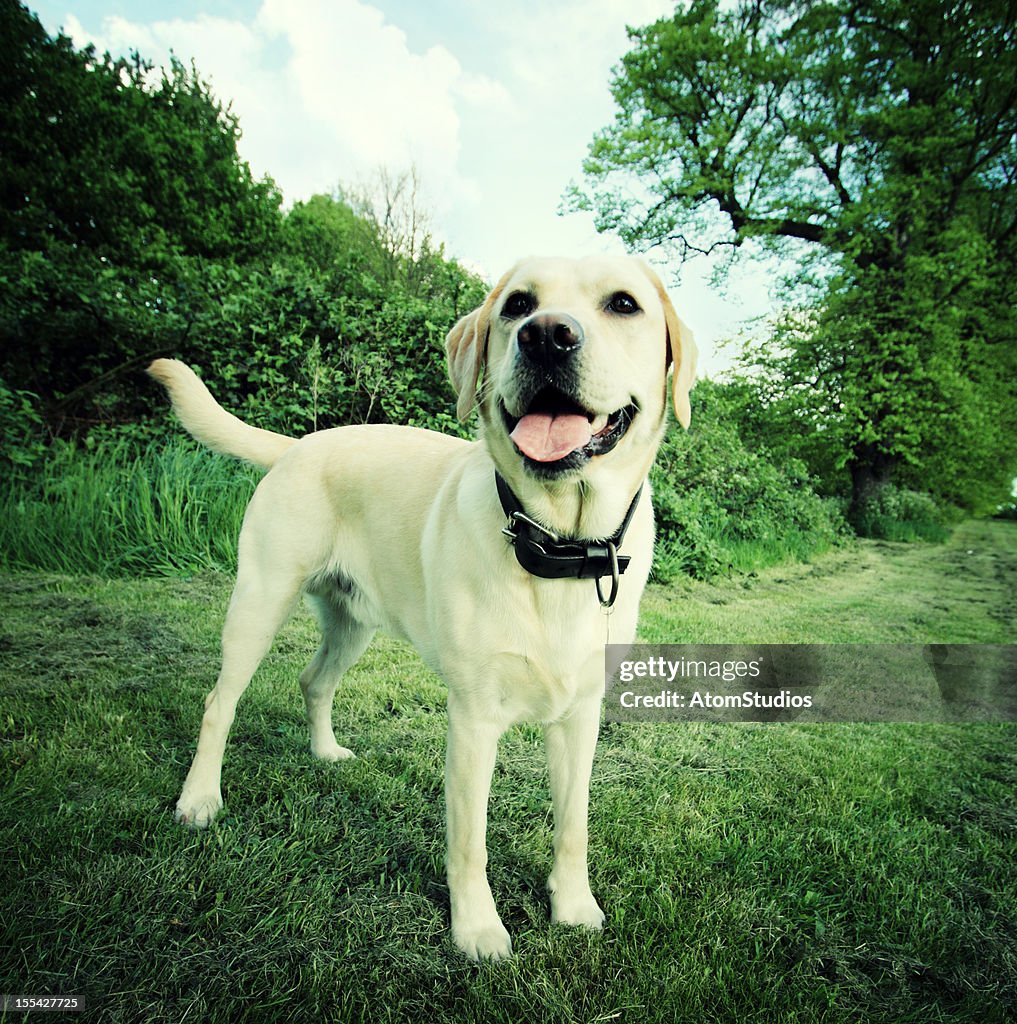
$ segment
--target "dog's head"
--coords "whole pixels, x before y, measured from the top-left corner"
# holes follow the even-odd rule
[[[450,331],[446,343],[451,378],[458,395],[458,415],[464,419],[478,402],[486,441],[500,469],[519,462],[527,476],[549,481],[596,477],[600,466],[624,462],[645,475],[662,434],[668,401],[668,371],[674,365],[669,395],[679,422],[687,428],[690,418],[689,392],[694,380],[696,351],[691,334],[679,318],[661,282],[645,263],[630,257],[593,257],[581,260],[535,259],[520,262],[499,281],[481,307],[461,319]]]

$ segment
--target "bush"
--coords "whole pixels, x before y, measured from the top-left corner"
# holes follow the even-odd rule
[[[44,426],[42,417],[38,410],[38,397],[29,392],[12,388],[0,376],[0,469],[9,472],[12,468],[31,469],[45,456],[47,450],[44,440]]]
[[[817,496],[803,462],[788,458],[778,465],[770,461],[765,453],[748,450],[729,414],[725,386],[703,380],[693,392],[693,423],[687,434],[674,426],[665,438],[651,476],[657,520],[658,539],[653,578],[664,583],[683,573],[702,578],[731,569],[749,569],[791,558],[805,559],[838,543],[847,533],[847,526],[835,502]]]
[[[655,473],[654,506],[657,529],[657,541],[654,554],[653,578],[659,582],[668,582],[683,575],[702,579],[716,574],[730,567],[725,550],[719,540],[727,515],[703,488],[697,488],[680,498],[674,489],[660,486],[660,477]]]
[[[443,339],[458,313],[447,297],[417,298],[396,286],[379,295],[369,283],[348,281],[292,261],[279,261],[266,268],[217,268],[211,277],[223,294],[215,315],[197,331],[199,337],[216,337],[213,345],[196,340],[173,354],[197,366],[220,402],[236,414],[263,427],[295,436],[343,424],[390,422],[460,432],[454,417],[454,397],[447,378]],[[473,278],[464,301],[479,303],[484,287]]]
[[[897,541],[922,541],[943,542],[949,535],[951,522],[955,517],[953,510],[943,508],[931,495],[898,487],[892,484],[886,484],[876,490],[860,511],[857,524],[859,534],[870,538]]]

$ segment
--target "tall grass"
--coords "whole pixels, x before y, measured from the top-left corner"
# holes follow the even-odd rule
[[[7,568],[34,567],[52,571],[117,576],[188,574],[208,570],[231,571],[236,565],[236,541],[245,508],[262,473],[181,439],[138,447],[134,440],[109,440],[89,448],[59,444],[30,473],[19,471],[9,476],[0,493],[0,564]]]
[[[236,568],[236,541],[246,506],[262,472],[212,452],[183,437],[142,443],[135,437],[110,437],[87,446],[62,443],[53,447],[30,468],[12,467],[0,472],[0,566],[106,576],[188,575],[208,570],[231,572]],[[842,543],[849,532],[835,502],[817,497],[804,477],[784,473],[739,449],[733,454],[742,460],[739,472],[718,469],[715,454],[702,454],[684,439],[671,437],[652,473],[658,532],[653,580],[665,584],[684,577],[708,578],[729,572],[752,572],[785,562],[808,562]],[[892,540],[945,540],[950,531],[928,497],[888,486],[871,509],[866,535]],[[674,456],[679,445],[684,458]]]

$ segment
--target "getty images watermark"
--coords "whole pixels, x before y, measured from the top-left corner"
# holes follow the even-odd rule
[[[606,717],[608,721],[729,722],[1017,722],[1017,645],[875,644],[649,645],[607,645],[606,650]]]

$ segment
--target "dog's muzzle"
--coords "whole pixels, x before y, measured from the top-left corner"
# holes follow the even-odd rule
[[[580,357],[585,341],[583,328],[575,318],[563,313],[533,314],[519,323],[515,335],[517,351],[516,380],[517,391],[511,409],[501,402],[501,410],[507,431],[528,470],[535,475],[548,478],[579,470],[592,458],[610,452],[626,433],[639,408],[634,401],[622,408],[610,412],[590,409],[582,402],[580,380]]]

